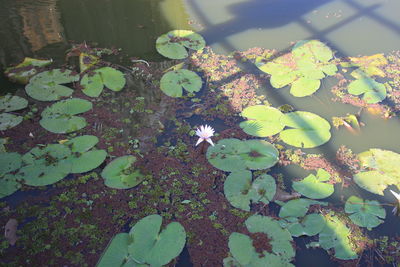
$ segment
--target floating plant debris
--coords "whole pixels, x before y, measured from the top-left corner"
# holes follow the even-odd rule
[[[21,63],[13,67],[7,68],[4,73],[11,81],[16,82],[22,84],[26,84],[28,83],[30,78],[36,74],[37,74],[39,69],[46,66],[50,65],[53,61],[51,60],[47,60],[37,59],[26,57]]]

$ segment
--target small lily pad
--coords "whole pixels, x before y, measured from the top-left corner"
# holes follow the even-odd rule
[[[324,217],[320,214],[319,214],[314,213],[306,215],[303,219],[302,217],[299,221],[293,223],[289,223],[286,227],[291,234],[292,236],[297,237],[306,235],[307,236],[313,236],[321,232],[325,226],[325,221]]]
[[[265,137],[274,135],[282,131],[285,126],[282,121],[284,114],[276,108],[270,107],[263,105],[256,105],[245,108],[242,112],[242,116],[248,119],[248,120],[240,123],[240,126],[247,134],[259,137]]]
[[[292,186],[294,190],[305,196],[309,198],[316,199],[322,199],[330,196],[334,191],[334,187],[332,184],[326,183],[330,178],[330,174],[322,169],[318,169],[317,176],[311,174],[302,180],[300,181],[293,182]]]
[[[142,174],[132,166],[137,159],[133,156],[124,156],[117,158],[110,162],[103,170],[101,175],[104,179],[105,185],[112,188],[121,189],[126,189],[131,188],[137,185],[142,182],[144,178]]]
[[[106,87],[113,91],[119,91],[123,89],[126,83],[126,80],[122,72],[110,67],[102,67],[102,68],[95,70],[91,73],[85,74],[81,80],[80,84],[83,87],[82,92],[91,97],[98,97],[102,92],[104,87]]]
[[[0,96],[0,112],[8,112],[20,110],[26,108],[28,105],[28,101],[25,99],[21,97],[17,96],[13,96],[9,94],[8,94],[4,96]]]
[[[345,212],[350,213],[349,218],[356,224],[362,227],[366,227],[370,229],[375,227],[382,223],[384,218],[386,217],[386,212],[377,201],[371,200],[364,200],[360,198],[355,196],[351,196],[345,203]]]
[[[372,104],[380,102],[386,98],[387,94],[386,88],[384,84],[377,82],[373,79],[371,78],[365,77],[361,79],[358,79],[350,83],[348,87],[348,91],[350,94],[357,95],[363,95],[362,99],[368,104]]]
[[[37,100],[44,101],[53,101],[58,100],[65,97],[71,96],[73,92],[72,88],[62,85],[74,82],[79,81],[79,75],[73,74],[71,70],[52,69],[54,70],[45,71],[38,74],[31,78],[28,84],[25,88],[27,94],[31,97]]]
[[[0,198],[2,198],[12,194],[18,190],[22,186],[18,181],[18,176],[11,174],[13,172],[17,170],[21,167],[22,159],[20,154],[13,152],[7,153],[0,153],[0,163],[1,161],[0,168]]]
[[[164,56],[168,58],[175,59],[185,59],[188,55],[186,48],[195,50],[199,50],[205,47],[205,42],[202,36],[192,31],[186,30],[174,30],[169,32],[158,37],[156,41],[156,48],[159,53]]]
[[[301,198],[297,199],[294,199],[287,202],[282,206],[279,213],[279,217],[283,218],[298,217],[304,217],[308,211],[310,205],[327,205],[327,203],[309,199]]]
[[[0,131],[4,131],[14,127],[21,123],[23,121],[23,117],[16,115],[8,113],[1,113],[0,116]]]
[[[0,176],[0,199],[4,197],[8,196],[19,190],[21,188],[21,184],[19,181],[19,176],[18,176],[11,174],[5,174],[4,176]]]
[[[202,80],[195,72],[184,69],[179,69],[181,70],[170,71],[164,74],[161,79],[160,83],[160,87],[163,92],[167,95],[173,97],[181,97],[183,93],[183,89],[190,93],[197,92],[201,90],[202,84]]]

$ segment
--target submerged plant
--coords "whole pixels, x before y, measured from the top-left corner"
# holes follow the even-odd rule
[[[106,87],[113,91],[121,91],[124,87],[126,83],[126,80],[122,72],[110,67],[102,67],[84,75],[79,83],[83,87],[82,92],[87,95],[91,97],[98,97],[102,92],[105,86]]]
[[[167,95],[171,97],[182,97],[183,93],[183,89],[190,93],[199,92],[202,86],[202,81],[200,77],[194,72],[189,70],[183,69],[178,70],[170,71],[164,74],[161,79],[160,83],[160,87],[163,92]]]
[[[316,199],[322,199],[330,196],[334,191],[334,185],[327,183],[330,179],[331,175],[323,169],[318,169],[316,176],[312,174],[308,175],[307,177],[300,181],[293,182],[292,186],[294,190],[305,196],[309,198]]]
[[[188,55],[186,48],[195,50],[199,50],[205,47],[205,42],[202,36],[192,31],[188,30],[174,30],[169,32],[158,37],[156,41],[156,48],[159,53],[164,56],[168,58],[175,59],[185,59]]]
[[[22,122],[24,117],[9,113],[6,112],[11,112],[23,109],[27,107],[29,102],[25,99],[21,97],[17,96],[13,96],[9,94],[8,94],[4,96],[0,96],[0,131],[8,130],[9,129],[16,126]]]
[[[144,176],[140,172],[140,171],[134,168],[133,165],[136,161],[136,157],[128,155],[129,156],[123,156],[115,159],[108,164],[102,171],[101,175],[104,179],[105,185],[112,188],[121,189],[126,189],[131,188],[137,185],[144,180]]]
[[[382,223],[386,215],[385,209],[381,207],[378,201],[370,200],[364,200],[356,196],[352,196],[348,198],[345,204],[345,212],[351,214],[349,217],[354,223],[362,227],[366,227],[370,229],[375,227]]]
[[[131,229],[129,233],[122,233],[118,234],[113,238],[101,257],[97,265],[98,267],[121,266],[143,266],[160,267],[167,264],[181,253],[186,241],[186,234],[185,230],[180,223],[176,222],[169,223],[161,232],[162,217],[159,215],[149,215],[136,223]]]

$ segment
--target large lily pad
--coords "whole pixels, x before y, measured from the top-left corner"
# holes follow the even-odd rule
[[[56,103],[51,106],[46,108],[42,113],[42,118],[40,121],[41,126],[45,128],[45,129],[54,133],[68,133],[79,130],[85,127],[87,123],[83,117],[75,116],[76,115],[87,111],[92,108],[92,102],[83,99],[73,98],[71,99],[63,100]]]
[[[1,113],[0,116],[0,131],[4,131],[16,126],[22,122],[23,121],[23,117],[16,115],[8,113]]]
[[[169,32],[158,37],[156,41],[156,48],[159,53],[164,56],[168,58],[175,59],[182,59],[187,57],[188,55],[186,48],[195,50],[199,50],[205,47],[205,42],[202,36],[198,34],[188,30],[174,30]]]
[[[358,155],[361,164],[364,168],[368,168],[367,170],[359,172],[353,176],[354,181],[362,188],[373,193],[377,194],[382,195],[387,186],[392,185],[396,185],[400,190],[400,172],[398,167],[400,164],[400,154],[388,150],[376,149],[370,149],[370,150],[363,152]]]
[[[364,77],[365,78],[358,79],[350,83],[348,87],[348,91],[350,94],[357,95],[363,95],[362,98],[366,103],[371,104],[372,104],[380,102],[386,98],[387,94],[386,88],[384,84],[377,82],[373,79],[372,78]]]
[[[356,224],[363,227],[367,227],[369,229],[373,228],[377,226],[382,223],[384,218],[386,217],[386,213],[384,208],[382,208],[378,201],[370,200],[364,200],[360,198],[355,196],[351,196],[345,203],[345,212],[350,213],[349,218]]]
[[[270,107],[263,105],[256,105],[245,108],[242,112],[242,116],[248,119],[248,120],[240,123],[240,126],[247,134],[259,137],[265,137],[274,135],[282,131],[285,126],[283,123],[284,114],[276,108]]]
[[[20,110],[26,108],[28,105],[28,101],[25,99],[21,97],[17,96],[13,96],[9,94],[8,94],[4,96],[0,96],[0,112],[8,112]]]
[[[102,67],[102,68],[95,70],[91,73],[85,74],[81,80],[80,83],[83,88],[82,92],[91,97],[97,97],[102,93],[104,86],[114,91],[119,91],[123,89],[126,83],[126,80],[122,72],[110,67]]]
[[[299,111],[288,113],[284,115],[283,122],[286,126],[293,128],[294,129],[287,129],[283,130],[280,134],[281,139],[286,143],[293,146],[303,148],[312,148],[323,144],[327,142],[331,137],[330,129],[331,127],[328,121],[319,116],[311,112]]]
[[[110,162],[103,170],[101,174],[104,179],[105,185],[112,188],[121,189],[126,189],[131,188],[137,185],[143,181],[143,176],[140,171],[136,169],[132,166],[137,159],[133,156],[123,156],[118,158],[117,158]]]
[[[5,71],[5,74],[11,81],[16,82],[22,84],[26,84],[28,83],[30,78],[36,74],[38,73],[38,69],[42,67],[44,67],[52,63],[54,61],[50,60],[45,60],[37,59],[26,57],[23,62],[14,67],[7,68]]]
[[[61,99],[61,98],[71,96],[73,92],[72,88],[62,85],[74,82],[79,81],[79,75],[73,74],[71,70],[52,69],[54,70],[45,71],[38,74],[31,78],[28,84],[25,88],[27,94],[33,98],[37,100],[44,101],[53,101]]]
[[[167,95],[173,97],[181,97],[183,93],[183,89],[191,93],[200,91],[202,84],[202,80],[195,72],[184,69],[178,69],[180,70],[170,71],[163,75],[160,82],[160,87],[163,92]]]
[[[326,183],[330,178],[330,174],[322,169],[318,169],[316,176],[312,174],[309,175],[301,181],[293,182],[292,186],[294,190],[309,198],[316,199],[320,199],[325,198],[331,195],[334,191],[334,187],[332,184]]]
[[[279,154],[276,148],[271,144],[262,140],[252,140],[242,141],[238,139],[230,138],[232,139],[225,139],[221,140],[214,146],[210,146],[207,151],[207,158],[212,165],[217,168],[226,171],[235,171],[248,169],[252,170],[269,168],[273,166],[277,163]]]
[[[260,202],[267,204],[271,201],[275,194],[276,190],[276,184],[274,179],[271,175],[264,174],[258,177],[252,182],[252,173],[249,171],[238,171],[230,174],[227,178],[224,184],[224,193],[226,197],[231,204],[234,207],[248,211],[250,211],[250,204]]]

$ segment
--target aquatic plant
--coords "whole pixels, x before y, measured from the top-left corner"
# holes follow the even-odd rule
[[[333,53],[329,47],[317,40],[303,40],[296,43],[292,48],[291,52],[269,61],[269,55],[267,58],[259,57],[256,60],[256,64],[259,69],[271,75],[270,83],[275,88],[281,88],[290,84],[291,84],[290,93],[296,97],[302,97],[311,95],[319,89],[321,83],[320,80],[327,76],[334,75],[337,71],[336,65],[330,61],[333,57]]]
[[[98,56],[83,52],[82,51],[79,55],[79,61],[80,71],[81,73],[96,65],[96,64],[100,62],[100,57],[98,57]]]
[[[158,37],[156,41],[156,48],[159,53],[164,56],[171,59],[185,59],[188,55],[186,48],[194,50],[199,50],[205,47],[205,42],[202,36],[192,31],[188,30],[174,30],[169,32]]]
[[[36,74],[37,74],[39,69],[46,66],[51,64],[53,62],[51,59],[49,60],[36,59],[28,57],[25,57],[23,61],[17,65],[16,66],[7,68],[4,73],[11,81],[22,84],[26,84],[28,83],[30,78]]]
[[[240,171],[233,172],[227,177],[224,183],[224,192],[225,196],[232,206],[243,210],[250,211],[250,204],[253,203],[263,202],[263,203],[267,204],[271,201],[274,196],[276,192],[276,185],[275,180],[272,176],[265,174],[259,176],[252,182],[252,175],[251,171],[244,170]]]
[[[256,105],[245,108],[241,115],[249,120],[240,123],[240,127],[248,134],[260,137],[266,137],[280,133],[280,137],[283,142],[296,147],[305,148],[312,148],[326,143],[331,138],[330,129],[331,127],[328,121],[321,117],[313,113],[304,111],[298,111],[290,112],[285,114],[275,108],[262,105]],[[286,127],[289,127],[293,129],[283,129]]]
[[[385,209],[381,207],[378,201],[370,200],[364,200],[356,196],[352,196],[347,199],[345,206],[345,212],[351,214],[349,217],[354,223],[362,227],[366,227],[370,229],[375,227],[382,223],[386,215]]]
[[[283,204],[280,210],[279,215],[280,218],[303,217],[306,215],[310,205],[327,205],[327,203],[310,199],[300,198],[298,199],[294,199],[287,202]]]
[[[400,163],[400,154],[387,150],[377,149],[370,149],[357,155],[363,169],[358,173],[353,176],[353,180],[362,188],[368,191],[376,194],[383,195],[383,191],[390,185],[396,185],[400,190],[400,173],[398,167]]]
[[[211,126],[205,125],[206,126],[201,125],[199,129],[198,127],[196,130],[196,134],[199,138],[197,142],[196,141],[196,146],[200,144],[201,142],[206,141],[212,145],[213,147],[214,145],[211,139],[211,138],[214,134],[215,131],[214,130]]]
[[[71,98],[73,99],[62,100],[46,108],[41,114],[42,118],[40,121],[40,125],[47,130],[54,133],[68,133],[73,132],[79,130],[83,128],[87,125],[85,118],[81,117],[75,115],[88,111],[92,108],[92,103],[86,100],[77,98]]]
[[[26,93],[31,97],[37,100],[44,101],[52,101],[59,100],[62,98],[71,96],[74,90],[62,84],[68,84],[79,80],[79,75],[75,74],[70,70],[54,69],[51,70],[45,71],[37,74],[31,78],[25,88]]]
[[[110,162],[102,171],[101,175],[104,179],[105,185],[112,188],[121,189],[126,189],[131,188],[137,185],[144,180],[144,176],[140,172],[140,171],[134,168],[133,165],[136,161],[136,157],[130,155],[126,156],[119,157]]]
[[[294,256],[295,252],[291,244],[292,238],[289,232],[281,227],[277,221],[270,217],[258,215],[253,215],[246,220],[245,224],[249,232],[266,234],[273,251],[269,252],[266,249],[261,252],[257,252],[253,245],[252,240],[249,236],[235,232],[230,235],[228,245],[232,256],[224,259],[224,267],[243,266],[271,266],[275,267],[282,266],[293,266],[290,262]]]
[[[266,141],[262,140],[247,140],[243,141],[233,138],[228,139],[221,139],[215,146],[211,146],[208,148],[206,156],[210,163],[215,167],[224,171],[230,171],[230,172],[250,169],[248,170],[266,169],[272,167],[277,163],[279,154],[277,149],[273,145]]]
[[[292,185],[293,189],[305,196],[309,198],[316,199],[322,199],[330,196],[334,191],[334,185],[325,182],[330,180],[331,175],[323,169],[318,169],[316,176],[312,174],[309,175],[302,180],[293,182]]]
[[[121,91],[124,87],[126,83],[126,80],[123,73],[120,71],[110,67],[102,67],[84,75],[79,83],[83,87],[82,92],[87,95],[91,97],[98,97],[102,92],[105,86],[106,87],[113,91]]]
[[[396,199],[396,203],[395,201],[394,207],[392,211],[393,214],[399,216],[400,206],[400,194],[392,190],[389,190],[394,196]]]
[[[348,86],[348,91],[350,94],[358,96],[359,95],[363,95],[362,98],[366,103],[371,104],[377,103],[380,102],[386,98],[387,94],[386,88],[384,84],[377,82],[373,79],[369,77],[365,76],[363,76],[351,82]]]
[[[339,64],[343,67],[352,68],[357,67],[369,77],[373,76],[377,76],[384,77],[386,76],[384,71],[381,69],[384,67],[388,64],[388,60],[385,58],[384,54],[375,54],[370,56],[354,57],[349,57],[348,59],[349,61],[342,62]]]
[[[160,267],[167,264],[181,253],[186,241],[186,234],[185,230],[181,224],[177,222],[172,222],[165,227],[161,232],[162,216],[154,214],[146,217],[138,221],[131,229],[129,233],[122,233],[118,234],[113,238],[101,257],[97,265],[98,267],[119,266],[145,266]]]
[[[0,153],[0,163],[1,161],[0,168],[0,198],[10,195],[17,191],[21,186],[17,176],[12,174],[12,173],[20,168],[22,161],[21,155],[14,152],[8,153]]]
[[[28,105],[28,101],[25,99],[21,97],[17,96],[13,96],[9,94],[8,94],[4,96],[0,96],[0,131],[8,130],[9,129],[16,126],[23,121],[23,117],[22,116],[14,115],[16,114],[7,113],[5,112],[10,112],[20,110],[26,108]]]
[[[182,97],[183,89],[190,93],[199,92],[202,86],[202,81],[200,77],[194,72],[189,70],[183,69],[178,70],[170,71],[163,75],[160,81],[160,87],[163,92],[167,95],[171,97]]]
[[[307,236],[313,236],[318,234],[324,229],[325,225],[325,221],[324,217],[320,214],[314,213],[310,213],[312,214],[308,214],[301,218],[291,217],[285,221],[281,221],[280,224],[290,232],[292,236],[297,237],[306,235]]]

